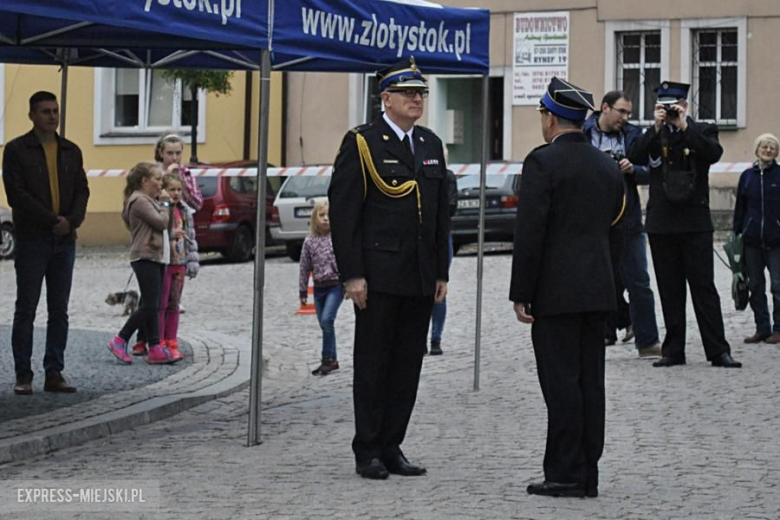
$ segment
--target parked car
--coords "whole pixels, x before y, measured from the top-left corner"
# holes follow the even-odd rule
[[[303,242],[309,231],[309,225],[313,207],[318,200],[326,198],[330,180],[330,176],[301,176],[297,177],[288,177],[278,192],[274,205],[275,212],[273,216],[277,221],[269,228],[273,239],[284,241],[287,254],[294,261],[299,261]]]
[[[218,252],[231,261],[244,262],[252,258],[255,242],[255,229],[257,198],[257,177],[232,177],[198,177],[197,181],[204,198],[203,206],[194,216],[198,244],[200,252]],[[272,240],[268,228],[272,225],[272,206],[275,194],[283,179],[279,177],[267,177],[266,212],[266,244],[270,245]]]
[[[6,259],[13,258],[14,254],[15,244],[13,233],[13,227],[12,214],[10,209],[0,206],[0,259]]]
[[[520,175],[508,174],[486,175],[485,242],[512,242],[514,238],[514,231],[518,200],[517,191],[519,187]],[[458,176],[458,207],[456,213],[451,219],[451,227],[453,238],[453,245],[456,252],[462,245],[478,242],[478,232],[480,201],[479,175]]]

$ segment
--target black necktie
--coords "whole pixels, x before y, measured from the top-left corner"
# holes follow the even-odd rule
[[[408,134],[404,134],[404,139],[403,137],[402,142],[405,148],[409,153],[410,155],[414,156],[413,150],[412,150],[410,141],[409,136]]]

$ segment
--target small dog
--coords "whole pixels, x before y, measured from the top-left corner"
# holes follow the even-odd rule
[[[134,290],[128,290],[130,291],[109,293],[105,301],[108,305],[124,305],[124,310],[122,315],[125,316],[132,314],[137,309],[139,302],[139,294]]]

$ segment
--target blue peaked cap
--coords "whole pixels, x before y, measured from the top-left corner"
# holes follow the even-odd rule
[[[388,87],[403,88],[427,88],[427,81],[417,66],[413,56],[405,60],[400,61],[377,73],[377,78],[379,81],[379,91],[382,92]]]
[[[557,77],[553,77],[545,93],[541,99],[538,109],[548,111],[559,117],[573,121],[584,121],[587,115],[588,110],[595,110],[593,103],[593,97],[591,93]]]
[[[656,93],[660,103],[677,101],[683,99],[687,99],[690,86],[689,84],[668,81],[664,81],[654,90]]]

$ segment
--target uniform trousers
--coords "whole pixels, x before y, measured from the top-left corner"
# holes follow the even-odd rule
[[[560,483],[574,483],[595,489],[598,485],[598,462],[603,452],[605,429],[605,347],[603,337],[606,312],[590,312],[536,317],[532,326],[532,337],[540,384],[548,412],[548,426],[544,465],[545,480]]]
[[[354,367],[353,392],[355,420],[355,435],[352,446],[357,462],[362,463],[374,458],[390,457],[399,453],[415,403],[433,303],[433,297],[398,296],[369,290],[366,309],[360,311],[355,305],[356,323],[353,361]]]
[[[552,482],[581,484],[589,488],[598,488],[598,462],[604,449],[605,394],[604,389],[604,329],[605,311],[536,317],[531,329],[539,381],[547,408],[547,446],[544,453],[544,479]]]
[[[678,359],[685,359],[686,323],[686,281],[690,289],[693,306],[707,360],[711,361],[724,353],[730,353],[730,346],[726,341],[719,296],[714,284],[713,243],[713,232],[697,232],[696,233],[650,234],[649,238],[658,288],[666,329],[666,334],[662,346],[662,356]]]

